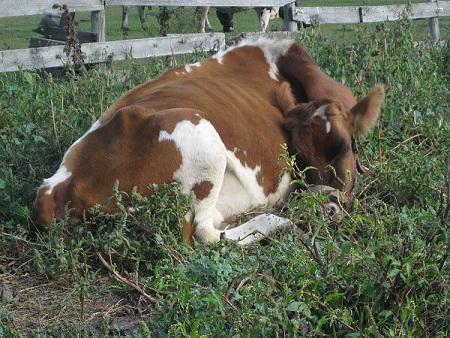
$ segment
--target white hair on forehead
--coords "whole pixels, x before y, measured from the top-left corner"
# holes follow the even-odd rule
[[[330,104],[325,104],[316,109],[316,110],[313,115],[313,117],[318,117],[325,121],[325,126],[326,132],[327,134],[331,132],[331,124],[326,114],[327,109],[329,105]]]

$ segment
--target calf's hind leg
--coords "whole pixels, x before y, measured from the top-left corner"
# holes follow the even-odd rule
[[[191,111],[183,114],[184,120],[180,120],[171,132],[163,130],[160,132],[159,141],[170,141],[174,142],[182,158],[182,162],[179,168],[174,173],[173,180],[179,183],[185,192],[192,192],[194,196],[193,208],[194,220],[193,224],[195,237],[202,241],[209,242],[219,241],[221,232],[215,226],[221,223],[222,219],[217,211],[216,206],[223,180],[226,164],[226,149],[216,130],[208,120],[201,118],[200,114]],[[185,228],[184,240],[189,242],[188,237],[189,231]],[[175,113],[180,113],[181,109],[177,109]]]
[[[163,125],[159,137],[159,142],[170,141],[174,143],[182,158],[180,167],[173,173],[173,180],[179,183],[184,191],[188,193],[192,192],[194,197],[193,206],[193,215],[188,215],[183,230],[183,239],[190,244],[192,233],[198,239],[205,242],[215,242],[219,240],[222,232],[227,239],[238,241],[243,246],[259,240],[276,231],[289,228],[293,225],[286,219],[273,215],[263,214],[236,228],[223,231],[217,228],[223,221],[222,215],[218,212],[216,208],[223,182],[227,163],[226,148],[216,130],[208,120],[201,117],[201,113],[187,109],[173,109],[165,112],[165,116],[171,116],[178,121],[175,126],[168,126],[166,131]]]

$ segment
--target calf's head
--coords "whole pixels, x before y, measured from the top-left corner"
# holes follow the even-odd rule
[[[284,82],[277,96],[278,102],[285,115],[284,126],[289,134],[291,151],[296,154],[299,168],[314,167],[306,171],[306,178],[309,184],[329,186],[344,192],[348,201],[355,181],[359,164],[357,159],[355,137],[365,135],[375,124],[379,116],[381,106],[384,101],[384,87],[380,85],[375,86],[368,95],[359,101],[349,110],[345,109],[344,105],[337,101],[325,99],[317,100],[305,103],[296,103],[288,84]]]

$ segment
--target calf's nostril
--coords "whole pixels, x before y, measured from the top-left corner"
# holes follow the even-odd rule
[[[324,211],[325,215],[329,217],[331,219],[336,222],[339,222],[342,218],[342,211],[338,204],[334,203],[335,202],[331,202],[324,205]]]
[[[335,203],[331,202],[332,203],[327,203],[325,206],[325,211],[327,215],[332,216],[339,212],[339,208]]]

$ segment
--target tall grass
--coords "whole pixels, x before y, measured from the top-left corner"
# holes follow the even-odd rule
[[[123,276],[138,283],[144,292],[159,300],[156,304],[146,303],[152,310],[139,318],[142,322],[133,329],[136,336],[339,336],[431,336],[444,337],[449,335],[450,320],[448,244],[449,162],[449,49],[425,45],[415,49],[408,21],[393,25],[378,25],[376,30],[355,28],[356,42],[328,41],[318,29],[300,37],[323,70],[362,97],[375,83],[385,83],[387,90],[386,101],[379,124],[368,138],[361,141],[360,149],[362,161],[371,168],[372,175],[359,181],[350,213],[337,225],[331,224],[316,212],[315,200],[301,194],[292,194],[286,213],[305,233],[281,233],[264,242],[244,249],[226,241],[210,245],[196,243],[193,249],[181,243],[178,226],[189,205],[189,199],[172,186],[163,186],[150,200],[135,195],[133,207],[123,206],[115,216],[97,214],[93,220],[75,229],[58,224],[47,234],[39,231],[32,220],[30,206],[40,180],[54,173],[65,150],[124,91],[166,70],[164,59],[135,63],[125,77],[115,70],[116,64],[98,68],[60,80],[34,72],[0,74],[0,276],[20,277],[26,274],[51,280],[64,280],[66,287],[73,290],[65,322],[42,322],[38,325],[31,319],[17,320],[17,303],[0,300],[0,335],[18,336],[22,333],[48,335],[123,335],[105,312],[102,325],[95,325],[80,314],[89,311],[84,300],[100,292],[132,294],[133,290],[111,278],[107,283],[99,282],[108,273],[97,259],[98,252]],[[201,59],[206,55],[198,54],[188,58]]]

